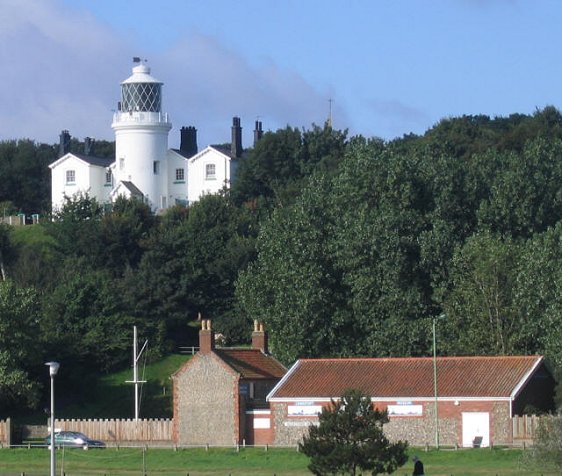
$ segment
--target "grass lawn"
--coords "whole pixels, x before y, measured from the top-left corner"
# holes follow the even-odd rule
[[[118,476],[145,474],[163,476],[241,476],[245,475],[256,476],[299,476],[310,475],[306,467],[309,459],[292,449],[280,449],[246,448],[237,453],[235,449],[182,449],[175,451],[171,449],[150,449],[145,452],[141,449],[122,449],[108,448],[104,450],[85,450],[77,449],[65,450],[64,454],[59,450],[57,454],[57,475],[63,470],[66,476],[83,475],[95,475]],[[417,454],[423,462],[428,476],[520,476],[559,475],[560,471],[548,471],[524,467],[521,450],[479,449],[475,450],[410,452],[410,456]],[[1,449],[0,454],[0,474],[35,476],[48,474],[49,466],[49,451],[45,449]],[[410,462],[393,474],[396,476],[410,475],[414,464]]]

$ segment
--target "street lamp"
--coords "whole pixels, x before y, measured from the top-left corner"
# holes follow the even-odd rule
[[[436,322],[438,319],[442,319],[446,318],[446,314],[443,313],[437,317],[432,318],[433,340],[433,369],[434,391],[434,410],[435,424],[434,422],[435,430],[435,445],[436,449],[439,449],[439,429],[438,406],[438,401],[437,378],[437,365],[436,342]]]
[[[58,362],[51,361],[44,364],[49,366],[49,371],[51,383],[51,399],[50,422],[51,426],[50,430],[50,476],[55,476],[56,474],[55,444],[55,424],[54,389],[54,378],[56,375],[60,366]]]

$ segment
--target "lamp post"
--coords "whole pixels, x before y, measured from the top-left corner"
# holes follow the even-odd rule
[[[442,314],[432,319],[433,339],[433,369],[434,391],[434,414],[435,420],[434,424],[435,428],[435,445],[436,449],[439,449],[440,442],[439,441],[439,428],[438,405],[438,400],[437,377],[437,364],[436,341],[436,322],[438,319],[442,319],[446,318],[446,314]]]
[[[55,418],[54,395],[54,378],[56,375],[60,366],[58,362],[51,361],[46,363],[45,365],[49,366],[49,371],[51,383],[51,399],[50,422],[50,476],[55,476],[56,474],[55,442]]]

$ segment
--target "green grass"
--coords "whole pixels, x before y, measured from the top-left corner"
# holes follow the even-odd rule
[[[311,475],[307,468],[308,458],[292,449],[243,448],[238,452],[234,449],[180,449],[176,451],[169,449],[150,449],[145,452],[141,449],[121,449],[109,448],[104,450],[94,450],[84,451],[80,449],[65,450],[63,459],[63,453],[60,449],[57,453],[57,474],[63,469],[66,475],[96,475],[119,476],[143,474],[145,468],[148,475],[169,476],[222,476],[233,475],[268,476],[277,475],[298,476]],[[525,467],[521,464],[523,451],[519,450],[485,449],[440,451],[420,452],[416,453],[423,460],[427,476],[549,476],[561,473],[559,471],[545,471],[538,469]],[[0,454],[0,466],[2,476],[8,474],[33,476],[47,473],[49,466],[49,451],[45,449],[1,449]],[[410,462],[393,474],[396,476],[410,475],[414,464]]]
[[[133,379],[133,372],[131,368],[119,372],[100,377],[93,387],[88,400],[73,405],[69,405],[59,411],[60,418],[130,418],[134,416],[134,385],[126,382]],[[191,356],[186,355],[172,354],[157,362],[147,365],[146,368],[139,367],[139,379],[148,381],[142,387],[140,406],[141,418],[172,418],[172,384],[171,375],[183,365]]]
[[[54,238],[46,233],[45,227],[40,225],[27,225],[25,226],[17,226],[10,228],[11,238],[16,246],[50,246],[55,244]]]

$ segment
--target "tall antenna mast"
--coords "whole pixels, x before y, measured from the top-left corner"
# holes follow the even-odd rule
[[[328,101],[329,103],[329,114],[327,124],[328,127],[332,128],[332,104],[334,100],[331,98],[330,97]]]
[[[137,332],[137,328],[138,327],[134,326],[133,339],[133,381],[126,381],[126,383],[132,383],[136,386],[134,387],[135,405],[135,421],[138,421],[139,417],[139,384],[146,383],[146,381],[138,381],[138,361],[143,352],[146,348],[148,341],[146,339],[139,353],[138,351]]]

